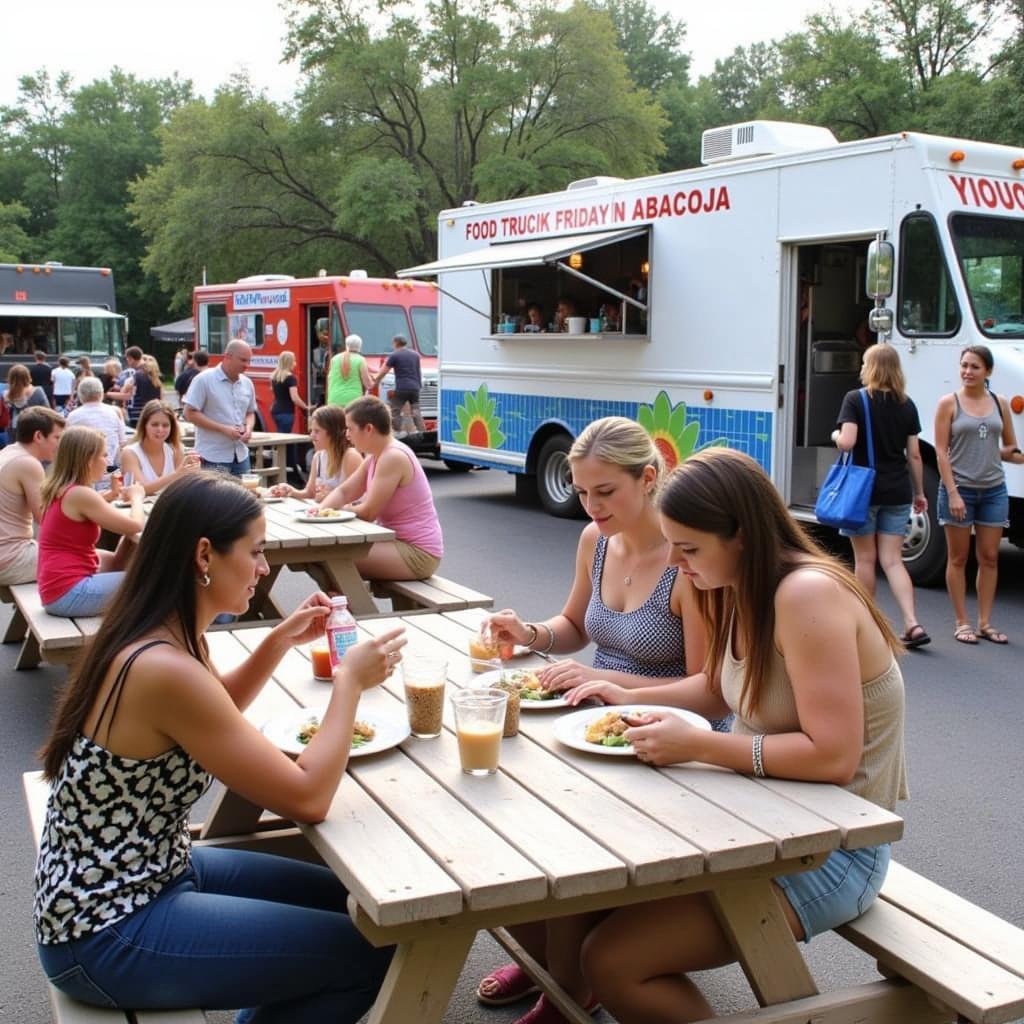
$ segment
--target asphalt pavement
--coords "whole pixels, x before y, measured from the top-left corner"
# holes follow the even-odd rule
[[[1020,652],[1024,647],[1024,552],[1003,544],[995,624],[1010,635],[1011,645],[966,647],[953,641],[951,609],[943,589],[917,591],[919,617],[934,639],[930,646],[908,653],[902,662],[908,695],[907,746],[911,800],[899,806],[907,829],[894,854],[901,862],[1019,926],[1024,926],[1024,895],[1019,884],[1019,860],[1024,832],[1024,773],[1019,758],[1024,699]],[[512,476],[496,472],[451,473],[437,463],[424,463],[437,501],[447,549],[441,571],[445,576],[495,596],[496,607],[513,607],[534,620],[558,611],[568,589],[581,522],[554,519],[515,500]],[[35,754],[45,735],[49,718],[66,671],[50,667],[15,673],[15,647],[0,645],[0,823],[0,1024],[49,1024],[51,1016],[31,933],[33,854],[20,782],[22,772],[37,767]],[[487,935],[478,939],[445,1020],[446,1024],[476,1022],[511,1023],[525,1007],[483,1010],[472,996],[479,977],[503,961],[502,952]],[[872,961],[832,935],[819,937],[807,949],[808,962],[822,990],[876,978]],[[755,1005],[739,969],[729,968],[699,979],[719,1013]],[[294,607],[312,588],[310,579],[283,571],[274,592],[286,608]],[[896,609],[883,582],[878,601],[888,613]],[[0,631],[7,627],[10,606],[0,606]],[[211,1014],[213,1024],[228,1024],[230,1013]]]

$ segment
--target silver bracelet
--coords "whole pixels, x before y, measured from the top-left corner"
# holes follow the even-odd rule
[[[537,639],[538,633],[537,627],[531,623],[524,623],[524,626],[531,631],[531,634],[525,645],[528,649],[532,649]]]
[[[758,734],[753,737],[752,759],[753,765],[753,775],[758,778],[765,778],[766,774],[764,770],[762,748],[764,739],[764,734]]]
[[[553,648],[555,641],[555,635],[552,628],[545,622],[538,623],[548,632],[549,639],[545,649],[536,652],[542,654],[549,654]]]

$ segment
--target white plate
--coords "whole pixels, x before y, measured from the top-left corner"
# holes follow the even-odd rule
[[[603,716],[606,712],[618,710],[640,714],[647,712],[664,712],[676,715],[695,727],[707,730],[711,729],[710,723],[701,716],[686,710],[665,706],[633,704],[619,706],[604,705],[599,707],[584,709],[562,717],[554,722],[553,731],[556,738],[564,744],[578,750],[601,755],[620,756],[635,756],[632,745],[621,747],[609,747],[589,742],[585,738],[586,727],[593,721]]]
[[[261,497],[261,501],[266,504],[277,503],[283,502],[285,499],[281,496],[266,495]]]
[[[260,731],[285,753],[298,755],[305,749],[305,745],[298,741],[297,735],[301,728],[312,719],[319,719],[325,709],[319,708],[298,709],[274,718],[264,724]],[[360,757],[391,749],[409,737],[410,729],[407,721],[376,716],[357,714],[357,719],[366,722],[375,728],[376,734],[371,741],[360,747],[350,750],[350,758]]]
[[[519,707],[523,710],[541,710],[561,708],[569,706],[563,696],[541,701],[521,699]],[[503,670],[493,670],[481,673],[473,677],[472,686],[489,687],[500,681],[503,672],[527,671],[525,669],[511,667]]]
[[[323,517],[312,515],[305,511],[299,512],[294,515],[294,519],[298,521],[321,524],[332,524],[350,521],[356,518],[356,514],[349,510],[337,510],[338,514],[334,516]]]

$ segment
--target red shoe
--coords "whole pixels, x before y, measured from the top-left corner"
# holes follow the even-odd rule
[[[540,991],[530,977],[516,963],[511,963],[497,969],[482,979],[477,988],[477,999],[483,1004],[493,1006],[503,1006],[519,1001]]]
[[[534,1006],[525,1014],[516,1020],[513,1024],[571,1024],[563,1014],[542,994]],[[593,1014],[602,1009],[596,999],[592,998],[584,1008],[587,1013]]]

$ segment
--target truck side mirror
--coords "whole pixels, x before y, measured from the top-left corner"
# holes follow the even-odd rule
[[[867,252],[865,290],[866,294],[876,301],[890,297],[893,291],[894,265],[894,247],[891,242],[875,239],[870,244]]]

